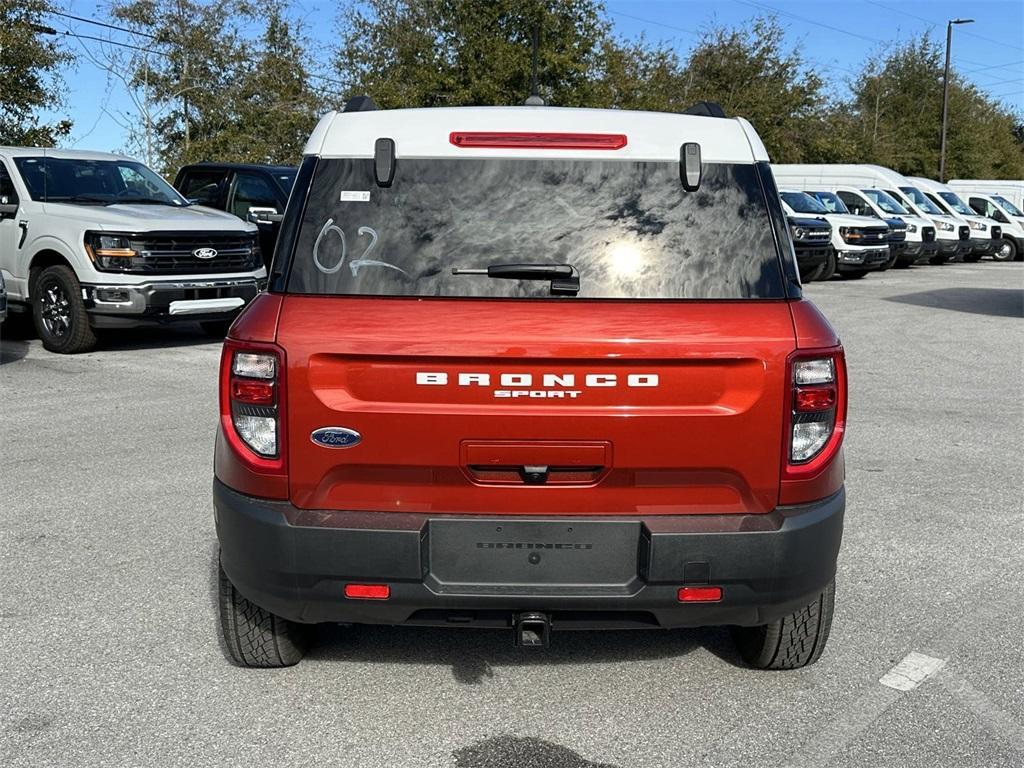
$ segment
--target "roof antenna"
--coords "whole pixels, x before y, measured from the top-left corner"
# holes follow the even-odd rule
[[[527,106],[544,106],[545,102],[538,93],[538,85],[537,81],[538,67],[539,31],[539,25],[534,25],[532,33],[532,58],[531,89],[530,94],[523,104]]]

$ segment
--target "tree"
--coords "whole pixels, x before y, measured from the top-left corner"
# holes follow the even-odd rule
[[[601,6],[589,0],[493,0],[484,4],[476,0],[371,0],[349,7],[343,17],[345,24],[335,62],[350,95],[364,92],[385,108],[439,106],[521,104],[531,91],[531,39],[535,27],[539,34],[539,92],[547,103],[562,106],[591,106],[598,97],[603,44],[608,40],[610,26],[603,16]]]
[[[773,17],[758,17],[743,28],[714,27],[705,32],[689,56],[680,78],[681,90],[679,103],[688,104],[703,100],[718,102],[728,114],[743,115],[755,126],[774,162],[805,162],[819,154],[814,137],[823,124],[829,108],[822,79],[807,68],[799,52],[785,47],[785,31]]]
[[[205,148],[220,160],[285,164],[297,164],[301,158],[303,147],[324,108],[324,98],[313,89],[306,63],[310,46],[305,42],[300,29],[285,18],[280,3],[262,7],[267,22],[263,34],[253,53],[255,60],[253,66],[242,75],[235,88],[225,95],[226,101],[221,107],[230,117],[230,121],[206,142]]]
[[[112,18],[152,37],[150,54],[133,56],[125,65],[127,80],[132,86],[144,89],[147,108],[152,114],[152,137],[163,169],[169,172],[186,163],[219,157],[224,148],[222,133],[237,117],[230,112],[231,95],[248,72],[252,58],[251,46],[238,29],[239,15],[247,10],[247,6],[225,0],[114,0],[111,10]]]
[[[887,53],[871,56],[853,82],[849,112],[856,127],[858,161],[878,163],[906,174],[933,177],[937,175],[939,162],[944,60],[941,46],[926,33],[917,39],[883,48]],[[1024,147],[1014,134],[1015,116],[953,71],[950,78],[947,141],[947,176],[977,178],[1021,178],[1024,174]]]
[[[52,146],[61,138],[71,133],[72,121],[66,119],[51,123],[40,122],[38,110],[58,108],[62,102],[61,71],[73,58],[46,35],[43,15],[52,8],[47,0],[0,0],[0,145]]]

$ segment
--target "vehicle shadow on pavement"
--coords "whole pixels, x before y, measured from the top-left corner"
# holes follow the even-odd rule
[[[731,664],[739,665],[739,656],[733,652],[727,630],[720,628],[706,628],[682,630],[610,630],[598,631],[576,630],[553,633],[550,646],[544,649],[525,649],[514,647],[511,630],[356,625],[346,627],[323,625],[316,627],[308,658],[335,662],[382,663],[403,663],[450,666],[457,683],[476,686],[493,677],[495,668],[533,665],[594,664],[628,661],[660,660],[680,657],[702,647]]]
[[[1024,318],[1024,290],[1007,288],[981,288],[951,287],[889,297],[884,300],[895,302],[953,311],[994,316]]]
[[[453,754],[455,768],[518,768],[525,765],[531,768],[617,768],[611,764],[588,761],[570,749],[538,738],[506,735],[485,739],[457,750]]]
[[[197,328],[185,327],[121,329],[109,329],[101,331],[98,337],[97,351],[128,351],[138,349],[157,349],[188,346],[207,345],[221,345],[223,340],[207,335]]]
[[[15,339],[0,338],[0,365],[2,365],[16,362],[24,358],[28,354],[29,344],[27,341]]]

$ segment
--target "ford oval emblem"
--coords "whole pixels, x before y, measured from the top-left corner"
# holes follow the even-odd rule
[[[218,252],[215,248],[204,247],[193,250],[193,254],[196,258],[206,260],[212,259],[218,255]]]
[[[361,436],[357,431],[342,427],[324,427],[316,430],[311,433],[311,441],[324,447],[333,448],[348,448],[357,445],[361,440]]]

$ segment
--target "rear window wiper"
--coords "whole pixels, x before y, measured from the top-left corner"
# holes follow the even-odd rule
[[[549,280],[551,295],[576,295],[580,289],[579,272],[570,264],[497,264],[482,268],[452,268],[452,275],[474,275],[497,279],[534,280]]]

